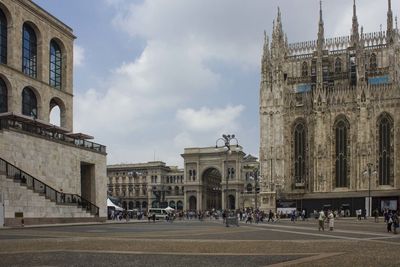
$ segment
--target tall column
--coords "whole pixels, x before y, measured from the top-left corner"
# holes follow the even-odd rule
[[[186,189],[184,192],[183,206],[183,210],[186,211],[188,208],[189,207],[188,202],[188,197]]]
[[[198,211],[202,210],[202,204],[201,193],[199,189],[198,188],[196,195],[196,207],[197,211]]]
[[[222,191],[222,197],[221,201],[222,199],[222,204],[221,206],[222,210],[226,209],[226,195],[225,188],[223,188]]]
[[[239,209],[240,208],[239,205],[240,201],[239,200],[240,195],[238,190],[236,190],[235,193],[235,209]]]
[[[147,209],[152,207],[152,198],[151,200],[152,192],[152,187],[150,184],[147,188]],[[140,197],[142,189],[143,188],[138,189],[140,190],[139,193],[139,197]]]

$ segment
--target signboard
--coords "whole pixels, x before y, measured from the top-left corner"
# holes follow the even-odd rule
[[[311,84],[300,84],[298,85],[297,85],[296,89],[296,93],[302,93],[311,91]]]
[[[277,203],[277,207],[280,208],[296,208],[296,201],[278,201]]]
[[[370,85],[374,85],[387,84],[389,83],[389,76],[387,75],[383,76],[380,76],[368,78],[368,82]]]
[[[397,200],[381,200],[381,209],[382,211],[386,209],[389,210],[397,210]]]

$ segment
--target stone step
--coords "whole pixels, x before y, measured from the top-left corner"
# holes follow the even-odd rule
[[[35,218],[39,217],[58,218],[77,218],[81,217],[84,218],[93,217],[95,216],[91,214],[77,205],[58,204],[45,197],[44,195],[33,191],[24,185],[14,181],[13,179],[6,178],[4,174],[0,176],[0,188],[2,188],[5,207],[5,218],[14,218],[16,212],[23,212],[26,219],[30,217]]]

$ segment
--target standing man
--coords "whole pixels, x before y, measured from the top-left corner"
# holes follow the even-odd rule
[[[270,221],[274,222],[273,215],[273,214],[272,210],[269,210],[268,218],[268,222],[270,222]]]
[[[375,209],[374,211],[374,215],[373,213],[375,219],[375,223],[378,223],[379,221],[379,213],[378,209]]]
[[[325,218],[325,214],[323,210],[322,209],[319,213],[318,221],[319,225],[319,231],[321,231],[321,228],[323,232],[324,230],[324,223],[326,216]]]

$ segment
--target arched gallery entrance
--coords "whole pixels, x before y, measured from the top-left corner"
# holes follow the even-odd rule
[[[222,176],[220,172],[216,169],[214,168],[208,168],[203,174],[202,178],[203,186],[204,208],[207,210],[218,209],[218,210],[222,209],[222,186],[221,184],[222,180]]]
[[[234,210],[236,209],[235,204],[235,196],[231,195],[229,195],[228,198],[228,207],[230,210]]]
[[[196,210],[197,208],[197,201],[196,197],[192,196],[189,198],[189,210]]]

